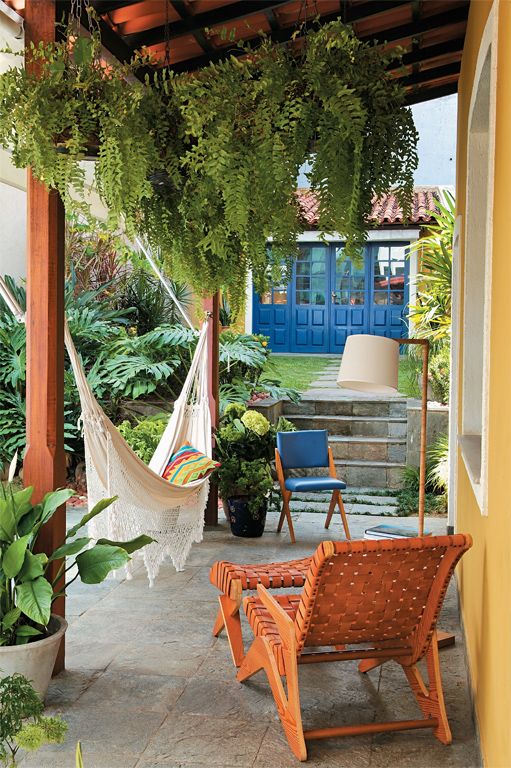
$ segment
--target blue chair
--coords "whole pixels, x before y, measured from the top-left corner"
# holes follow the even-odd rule
[[[345,533],[347,539],[351,538],[346,515],[340,491],[346,488],[346,483],[337,479],[332,452],[328,444],[328,430],[305,430],[292,432],[277,432],[276,463],[276,468],[283,500],[283,506],[277,530],[280,532],[285,518],[287,518],[291,542],[296,543],[289,504],[293,492],[309,492],[332,491],[331,499],[325,525],[328,529],[336,504],[339,508]],[[329,476],[285,477],[286,470],[314,468],[329,467]]]

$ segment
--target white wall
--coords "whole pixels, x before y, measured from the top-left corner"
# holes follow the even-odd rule
[[[419,164],[414,176],[414,181],[417,186],[430,185],[455,185],[456,158],[457,94],[412,106],[412,111],[416,127],[419,133],[418,151],[419,159]]]

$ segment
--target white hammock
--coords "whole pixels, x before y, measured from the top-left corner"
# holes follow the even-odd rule
[[[202,541],[205,508],[209,489],[209,480],[198,480],[183,486],[173,484],[160,477],[171,456],[184,444],[189,444],[211,457],[211,423],[208,399],[207,370],[207,321],[200,332],[196,349],[182,392],[176,401],[168,424],[148,466],[133,452],[94,397],[66,323],[65,330],[65,343],[72,365],[81,402],[84,434],[89,510],[102,498],[115,496],[119,499],[89,523],[90,534],[95,538],[104,537],[115,540],[129,539],[145,533],[157,540],[138,552],[143,558],[151,586],[165,557],[169,555],[176,569],[182,571],[193,542]],[[4,280],[0,277],[0,293],[10,308],[21,322],[25,319],[23,311],[9,290]]]

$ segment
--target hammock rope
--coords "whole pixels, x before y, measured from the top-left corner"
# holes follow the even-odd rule
[[[209,490],[209,480],[203,479],[180,486],[169,482],[161,476],[172,455],[184,444],[190,444],[207,455],[212,456],[211,431],[207,375],[207,320],[199,333],[196,349],[182,390],[174,405],[172,414],[148,467],[131,449],[95,398],[66,322],[65,327],[65,341],[80,398],[85,449],[89,509],[106,496],[117,496],[117,500],[88,524],[91,537],[117,540],[135,537],[145,533],[156,540],[135,554],[143,559],[151,586],[165,558],[169,555],[177,571],[183,569],[193,543],[202,541],[205,509]],[[25,322],[25,314],[4,280],[0,276],[0,293],[19,322]],[[191,322],[177,300],[173,297],[181,313],[192,329]],[[151,254],[142,248],[146,258]],[[131,575],[132,561],[127,576]],[[169,295],[174,294],[168,285]]]

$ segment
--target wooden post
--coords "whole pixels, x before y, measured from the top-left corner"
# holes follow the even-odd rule
[[[219,291],[214,296],[204,301],[204,309],[210,314],[207,340],[208,348],[208,393],[210,405],[211,421],[213,429],[217,428],[219,420],[219,345],[220,325],[219,310],[220,302]],[[218,525],[218,489],[216,483],[211,482],[209,495],[205,515],[205,524],[210,525]]]
[[[38,501],[48,492],[64,485],[66,478],[63,428],[64,416],[64,207],[57,192],[50,192],[27,170],[27,449],[24,462],[23,478],[25,486],[34,485],[34,501]],[[53,0],[40,0],[25,4],[25,44],[55,40],[55,4]],[[64,505],[57,511],[52,519],[41,531],[38,542],[40,551],[50,552],[63,542],[66,528]],[[64,642],[62,642],[54,673],[64,669]],[[53,604],[53,611],[64,617],[65,604],[63,596]],[[55,574],[60,563],[54,563],[49,578]]]

